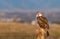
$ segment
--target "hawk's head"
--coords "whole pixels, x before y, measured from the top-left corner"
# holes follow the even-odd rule
[[[37,17],[42,16],[41,12],[39,11],[37,11],[36,16]]]

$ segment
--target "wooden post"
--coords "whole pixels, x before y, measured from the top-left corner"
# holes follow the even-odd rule
[[[45,39],[44,35],[45,33],[45,32],[43,28],[40,28],[36,30],[36,39]]]

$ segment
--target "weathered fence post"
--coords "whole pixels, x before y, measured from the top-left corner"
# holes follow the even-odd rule
[[[36,30],[36,39],[45,39],[45,34],[44,36],[45,32],[43,28],[40,28]]]

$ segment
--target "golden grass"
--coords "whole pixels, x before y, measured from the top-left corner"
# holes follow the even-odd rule
[[[10,22],[0,22],[0,39],[36,39],[35,35],[36,37],[35,32],[35,31],[38,27],[38,26],[27,23],[22,23]],[[60,25],[56,24],[50,24],[50,29],[49,30],[50,34],[49,39],[60,39]]]
[[[59,38],[60,39],[60,24],[51,24],[50,27],[50,31],[49,29],[50,35],[50,37],[48,38],[53,39],[58,39]]]
[[[24,23],[19,23],[11,22],[9,23],[5,22],[7,23],[3,22],[5,23],[0,23],[0,33],[9,32],[23,32],[21,31],[25,32],[23,31],[27,32],[31,32],[32,31],[33,33],[34,28],[35,27],[30,24]]]

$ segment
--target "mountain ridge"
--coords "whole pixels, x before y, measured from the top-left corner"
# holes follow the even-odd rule
[[[34,12],[6,12],[4,13],[0,13],[0,18],[20,18],[25,20],[26,21],[30,21],[35,20],[35,17],[36,13]],[[43,15],[47,17],[46,18],[50,21],[60,21],[60,12],[54,12],[46,13],[42,12]]]

